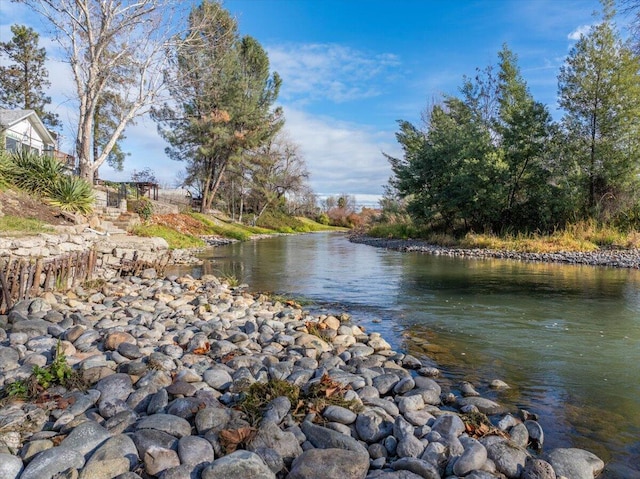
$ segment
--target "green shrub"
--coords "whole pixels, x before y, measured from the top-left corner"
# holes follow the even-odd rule
[[[330,220],[329,216],[325,213],[321,213],[316,219],[317,222],[323,225],[328,225],[330,224]]]
[[[149,222],[153,214],[153,204],[149,199],[145,198],[141,198],[133,202],[133,211],[139,215],[144,222]]]
[[[78,212],[84,214],[90,213],[93,210],[94,198],[92,187],[89,183],[77,176],[61,175],[57,179],[53,184],[47,196],[49,197],[49,203],[65,211]]]
[[[367,233],[369,236],[381,238],[408,239],[420,237],[417,229],[413,224],[403,223],[389,223],[387,224],[381,224],[373,226]]]

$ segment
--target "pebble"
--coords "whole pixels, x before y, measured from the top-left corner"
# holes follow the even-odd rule
[[[413,356],[395,352],[378,333],[367,334],[347,316],[313,316],[301,309],[228,287],[212,276],[160,278],[148,270],[139,277],[113,278],[94,290],[87,288],[65,294],[51,293],[16,304],[0,322],[0,386],[28,376],[33,366],[50,364],[59,339],[67,360],[89,383],[86,392],[52,388],[43,404],[6,400],[0,408],[0,477],[10,479],[77,478],[81,479],[202,478],[312,479],[316,478],[393,479],[438,478],[455,475],[474,479],[571,477],[593,479],[604,465],[595,455],[581,449],[551,449],[541,458],[533,451],[544,443],[544,432],[535,417],[519,419],[500,404],[482,397],[471,383],[462,383],[457,390],[439,381],[440,371]],[[353,406],[330,404],[305,417],[298,415],[302,406],[283,396],[270,398],[259,423],[253,424],[235,407],[251,384],[283,379],[306,391],[328,379],[338,386]],[[478,410],[492,416],[493,425],[511,434],[512,441],[497,435],[468,438],[461,413]],[[232,453],[221,438],[224,431],[251,431]],[[322,338],[309,333],[309,323],[318,323]],[[506,388],[504,383],[492,381],[491,388]]]

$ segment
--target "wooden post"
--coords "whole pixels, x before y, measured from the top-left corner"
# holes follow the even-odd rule
[[[41,288],[41,278],[43,267],[43,262],[42,258],[38,258],[36,261],[33,278],[33,281],[31,291],[31,295],[34,296],[38,294]]]
[[[8,267],[10,263],[10,259],[5,266],[7,268],[3,271],[0,267],[0,285],[2,289],[2,298],[0,298],[0,313],[4,314],[7,311],[12,307],[12,302],[6,275],[5,273],[8,271]],[[5,306],[2,308],[3,301],[3,297]]]

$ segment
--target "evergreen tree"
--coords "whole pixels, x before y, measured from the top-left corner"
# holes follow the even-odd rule
[[[159,125],[160,134],[171,144],[167,152],[172,159],[186,161],[187,183],[199,185],[203,195],[202,210],[209,210],[230,164],[241,161],[242,153],[256,147],[269,139],[281,127],[280,109],[271,110],[280,88],[280,77],[276,74],[270,75],[268,55],[257,41],[250,37],[239,38],[236,22],[218,1],[205,0],[202,4],[194,8],[189,17],[189,29],[171,55],[172,68],[167,75],[167,87],[173,99],[173,104],[154,111],[153,115]]]
[[[51,102],[51,98],[45,95],[44,90],[50,86],[47,69],[45,68],[46,50],[38,46],[39,36],[32,28],[21,25],[12,25],[11,30],[14,38],[7,42],[0,42],[0,54],[9,61],[9,66],[0,66],[0,106],[9,109],[23,109],[34,110],[45,124],[50,128],[54,128],[59,125],[57,115],[44,110]]]
[[[101,98],[97,104],[94,114],[94,118],[93,129],[94,127],[93,152],[94,164],[96,164],[100,154],[104,149],[111,137],[113,132],[117,126],[119,113],[123,110],[122,100],[118,94],[113,92],[107,91]],[[125,158],[131,154],[122,150],[121,143],[126,137],[122,132],[109,152],[106,160],[107,164],[117,171],[122,171]],[[94,180],[99,179],[98,167],[94,171]]]
[[[500,145],[508,171],[506,178],[505,191],[508,195],[505,201],[502,219],[506,226],[521,229],[547,229],[553,226],[551,202],[559,199],[559,191],[550,184],[552,169],[546,161],[546,157],[553,130],[551,116],[546,107],[533,99],[517,65],[517,57],[505,44],[499,53],[498,94],[498,117],[495,122],[495,128],[500,138]]]
[[[576,43],[561,69],[559,80],[559,104],[566,111],[563,121],[584,186],[583,210],[586,215],[593,215],[601,212],[604,200],[615,199],[616,206],[621,207],[637,185],[640,166],[640,60],[621,39],[613,22],[614,12],[612,0],[604,2],[604,18]]]

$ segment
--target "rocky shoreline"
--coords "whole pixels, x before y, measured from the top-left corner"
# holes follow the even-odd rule
[[[417,252],[439,256],[476,258],[481,259],[490,258],[505,259],[529,262],[542,262],[620,268],[640,269],[640,249],[614,249],[589,252],[532,253],[501,250],[483,249],[477,248],[473,249],[442,247],[419,240],[412,240],[377,238],[360,235],[353,235],[348,239],[355,243],[365,244],[371,246],[406,252]]]
[[[311,315],[294,303],[282,303],[231,288],[213,276],[157,278],[154,270],[147,270],[139,277],[113,278],[92,289],[77,288],[65,294],[53,293],[19,303],[0,320],[0,384],[5,390],[13,383],[30,378],[34,368],[51,365],[57,349],[64,353],[65,361],[79,373],[88,387],[84,391],[52,386],[29,401],[6,396],[0,404],[0,477],[7,479],[146,479],[251,479],[389,479],[492,478],[527,479],[594,479],[605,464],[589,451],[572,448],[544,449],[544,433],[536,417],[525,411],[512,411],[479,395],[472,384],[464,383],[455,390],[446,390],[438,382],[439,371],[415,357],[394,351],[378,333],[368,333],[344,316]],[[276,392],[284,384],[297,396]],[[509,386],[497,379],[490,386],[501,389]]]

